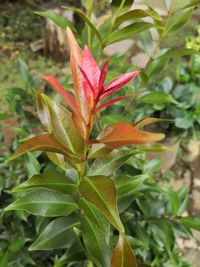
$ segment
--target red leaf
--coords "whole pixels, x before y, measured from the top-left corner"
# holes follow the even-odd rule
[[[85,73],[93,88],[94,93],[95,97],[96,98],[98,94],[99,87],[100,69],[95,60],[91,54],[87,46],[85,46],[84,49],[83,59],[82,64],[81,66]],[[89,89],[87,84],[84,84],[85,88],[84,87],[84,91],[91,90]]]
[[[77,107],[73,96],[63,88],[61,84],[52,76],[42,76],[44,80],[45,80],[54,88],[60,93],[70,108],[75,112],[77,112]]]
[[[105,108],[117,102],[127,98],[131,96],[130,95],[128,96],[124,96],[118,97],[114,99],[108,101],[98,106],[96,110],[97,112],[103,109],[104,108]]]
[[[103,87],[106,77],[107,72],[108,70],[108,66],[110,59],[109,59],[105,61],[102,67],[99,81],[99,93],[103,91],[104,88]]]
[[[94,89],[90,81],[87,76],[87,75],[84,70],[83,70],[81,66],[79,66],[80,71],[82,75],[82,84],[84,92],[89,104],[92,105],[94,97],[95,94]]]
[[[120,122],[122,123],[117,123],[107,127],[103,130],[97,138],[99,142],[103,143],[109,147],[113,148],[117,148],[122,146],[133,145],[137,145],[149,143],[162,140],[165,136],[161,133],[151,133],[143,131],[141,131],[134,127],[130,124],[126,122]]]
[[[104,93],[103,93],[101,98],[104,98],[110,95],[116,91],[118,90],[129,82],[139,74],[139,71],[133,71],[135,72],[126,73],[119,76],[112,81],[106,86],[105,85]]]

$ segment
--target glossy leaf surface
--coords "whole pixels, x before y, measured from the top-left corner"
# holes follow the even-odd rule
[[[83,198],[96,207],[105,215],[113,226],[120,231],[123,231],[123,226],[120,220],[117,208],[116,191],[114,182],[109,177],[103,176],[87,176],[89,177],[84,177],[79,186],[79,191]]]
[[[41,174],[35,175],[23,183],[17,186],[13,189],[13,192],[23,191],[27,189],[36,188],[40,187],[50,189],[64,193],[68,194],[72,194],[76,189],[77,185],[70,180],[70,178],[69,178],[62,173],[57,172],[52,170],[45,172]]]
[[[77,205],[76,204],[72,198],[62,193],[47,189],[38,189],[36,190],[28,193],[11,204],[6,208],[6,211],[11,210],[24,210],[32,214],[47,217],[49,217],[66,216],[70,214],[76,209],[77,209]]]
[[[52,101],[49,97],[48,97],[44,95],[42,96],[49,110],[51,126],[52,127],[52,131],[59,142],[69,150],[72,154],[80,156],[82,155],[83,145],[83,139],[79,133],[73,121],[71,113],[61,106]]]
[[[37,136],[36,136],[28,140],[19,147],[19,148],[14,155],[9,158],[8,160],[12,160],[22,155],[27,152],[36,151],[45,151],[59,153],[67,156],[68,154],[68,152],[65,147],[60,144],[52,134],[45,134]]]
[[[66,217],[63,217],[57,218],[47,225],[47,226],[37,239],[31,246],[28,251],[41,250],[50,250],[54,249],[67,248],[71,246],[75,238],[75,233],[74,235],[73,227],[77,227],[80,223],[79,223],[77,218],[75,217],[70,216]]]
[[[114,124],[104,129],[97,138],[99,142],[103,143],[109,147],[114,148],[125,146],[133,144],[137,145],[140,144],[144,144],[148,143],[162,140],[164,138],[164,134],[158,133],[150,133],[143,131],[141,131],[134,127],[130,124],[125,122],[121,122],[121,123]]]

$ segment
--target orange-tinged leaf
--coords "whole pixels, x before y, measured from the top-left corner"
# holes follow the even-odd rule
[[[151,133],[143,131],[141,131],[134,127],[130,124],[126,122],[120,122],[122,123],[117,123],[110,126],[109,126],[103,130],[97,138],[99,142],[103,143],[109,147],[114,148],[130,145],[137,145],[149,143],[162,140],[165,136],[161,133]]]
[[[75,97],[76,103],[83,118],[85,119],[86,123],[87,123],[89,118],[90,108],[88,104],[87,105],[87,100],[83,89],[81,80],[79,66],[82,66],[83,58],[83,53],[76,40],[71,30],[67,26],[67,35],[70,53],[70,65],[74,83],[75,91]]]
[[[28,140],[19,147],[19,148],[14,155],[9,158],[8,161],[12,160],[22,155],[27,152],[36,151],[44,151],[53,152],[61,154],[68,156],[68,152],[65,147],[60,144],[52,134],[42,134],[44,135],[39,135],[32,138]]]
[[[110,267],[137,267],[137,264],[136,259],[128,242],[124,234],[120,234],[119,239],[112,256],[111,261]]]
[[[120,219],[117,208],[117,203],[116,190],[115,185],[112,179],[106,176],[89,176],[83,178],[79,185],[79,191],[83,198],[93,205],[103,213],[108,219],[113,226],[121,232],[125,231],[124,230],[123,226]]]
[[[44,81],[45,80],[52,85],[52,87],[56,89],[61,95],[66,102],[69,107],[75,112],[78,112],[74,97],[62,87],[62,86],[53,76],[45,75],[47,76],[43,76]]]

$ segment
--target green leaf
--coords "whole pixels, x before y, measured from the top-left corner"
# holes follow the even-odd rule
[[[83,19],[84,22],[88,25],[91,30],[96,36],[101,44],[102,46],[103,40],[102,42],[102,38],[99,32],[92,22],[88,19],[86,15],[79,9],[78,8],[70,7],[63,6],[63,8],[70,10],[71,10],[77,14],[77,16],[78,14],[80,18]]]
[[[118,197],[121,198],[129,196],[133,194],[139,190],[140,190],[141,187],[144,181],[148,179],[149,176],[147,175],[138,175],[133,177],[125,175],[123,176],[124,175],[115,177],[116,186]]]
[[[71,113],[66,109],[60,105],[57,104],[48,97],[45,95],[41,95],[44,100],[47,106],[49,111],[51,127],[52,131],[59,142],[75,155],[77,155],[81,158],[83,151],[83,139],[74,124]]]
[[[191,216],[186,216],[188,217],[184,217],[178,220],[178,222],[182,224],[188,228],[190,228],[194,229],[198,231],[200,231],[200,217],[194,216],[195,217]]]
[[[125,236],[120,234],[118,244],[117,242],[117,246],[116,246],[111,259],[111,263],[110,267],[137,267],[137,264],[135,256]]]
[[[102,266],[109,267],[110,255],[110,250],[106,239],[108,234],[109,224],[102,213],[94,206],[90,204],[86,201],[82,199],[81,205],[83,209],[84,213],[81,226],[84,243],[88,251],[89,257],[97,266]]]
[[[63,174],[52,170],[49,170],[41,174],[35,175],[23,183],[15,187],[12,191],[14,192],[23,191],[28,189],[41,187],[44,188],[50,189],[64,193],[68,194],[72,194],[76,190],[77,186],[75,183],[73,183],[71,179]]]
[[[47,217],[66,216],[73,212],[78,207],[72,198],[62,193],[47,189],[38,189],[30,192],[18,199],[7,207],[4,211],[17,210],[24,210],[35,215],[37,215]]]
[[[159,92],[155,92],[153,93],[148,93],[144,95],[139,98],[140,103],[151,104],[161,104],[170,103],[177,104],[177,101],[170,95],[165,93]]]
[[[124,22],[131,20],[137,19],[139,18],[143,18],[149,16],[149,14],[145,11],[141,9],[134,9],[136,10],[132,10],[128,11],[120,16],[116,18],[115,23],[114,21],[114,26],[118,26]]]
[[[134,23],[118,30],[113,31],[109,38],[108,43],[107,41],[106,45],[120,41],[130,38],[132,38],[136,36],[138,34],[152,27],[154,27],[154,24],[145,22],[136,22],[138,23]]]
[[[19,66],[20,74],[21,77],[24,82],[28,83],[29,81],[30,76],[28,67],[24,61],[20,58],[19,57],[18,62]]]
[[[167,34],[175,31],[182,27],[189,19],[191,16],[193,11],[193,7],[188,7],[190,8],[185,8],[178,11],[172,16],[165,30],[165,34]]]
[[[147,56],[151,56],[153,52],[153,40],[152,35],[150,31],[145,31],[141,33],[139,37],[139,44],[140,46],[144,51],[145,52],[149,55]]]
[[[37,12],[33,12],[36,14],[47,18],[54,22],[56,25],[64,29],[68,26],[73,29],[74,32],[75,29],[73,23],[70,21],[65,17],[64,17],[60,14],[56,13],[52,11],[35,11]]]
[[[108,219],[113,226],[120,231],[124,232],[124,229],[120,219],[119,216],[117,208],[116,190],[115,185],[112,179],[108,177],[104,176],[87,176],[89,177],[84,177],[84,179],[80,182],[79,189],[80,193],[85,200],[92,204],[102,212]]]
[[[159,56],[155,59],[149,63],[148,64],[146,68],[146,74],[149,76],[156,75],[164,68],[168,61],[168,60],[184,56],[189,55],[198,54],[198,52],[192,49],[182,48],[175,50],[166,51],[163,55]]]
[[[131,150],[117,151],[113,151],[106,156],[105,157],[96,159],[89,169],[88,175],[104,175],[108,176],[110,175],[121,166],[132,156],[139,153],[138,150],[134,149]]]
[[[91,146],[91,150],[90,148],[88,155],[88,159],[94,158],[98,158],[106,156],[106,155],[112,151],[113,150],[109,148],[103,144],[94,144]]]
[[[84,215],[86,215],[95,226],[100,229],[100,230],[103,236],[107,238],[105,238],[107,243],[109,243],[110,235],[110,226],[109,222],[102,212],[99,211],[95,206],[91,204],[87,201],[85,199],[81,199],[80,204],[80,205],[84,211]]]
[[[76,237],[73,230],[73,227],[77,227],[79,224],[78,220],[76,217],[72,217],[68,216],[69,217],[64,217],[58,218],[54,220],[49,224],[47,226],[34,243],[29,247],[29,251],[38,250],[48,250],[64,248],[68,248],[73,244],[74,240]]]
[[[0,113],[0,121],[6,120],[7,119],[11,117],[11,115],[4,113]]]
[[[173,191],[170,189],[169,189],[166,194],[167,198],[168,196],[169,201],[169,205],[170,211],[171,211],[173,215],[177,215],[180,207],[180,200],[177,192]]]

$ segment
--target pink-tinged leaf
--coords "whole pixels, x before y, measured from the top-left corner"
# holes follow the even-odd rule
[[[66,102],[71,109],[75,112],[79,111],[77,109],[77,108],[74,98],[70,93],[66,91],[58,81],[59,80],[57,80],[52,76],[45,75],[44,77],[43,75],[43,79],[45,80],[54,88],[59,92]]]
[[[105,108],[117,102],[130,97],[130,95],[128,96],[124,96],[118,97],[114,99],[108,101],[98,106],[96,110],[97,112],[103,109],[104,108]]]
[[[70,65],[74,83],[75,91],[75,100],[80,112],[86,123],[88,122],[90,112],[90,108],[88,104],[87,105],[87,100],[83,89],[80,75],[80,71],[78,66],[82,66],[83,58],[83,53],[76,40],[71,30],[67,26],[67,35],[70,53]]]
[[[110,59],[109,59],[105,61],[102,67],[99,81],[99,90],[98,88],[99,94],[103,91],[104,88],[103,88],[106,77],[107,72],[108,70],[108,66]]]
[[[130,124],[126,122],[120,122],[122,123],[117,123],[107,127],[103,130],[97,138],[98,141],[106,145],[111,148],[117,148],[122,146],[133,145],[138,145],[145,144],[162,140],[165,136],[164,134],[160,133],[152,133],[138,130],[138,129],[134,127]]]
[[[111,260],[111,262],[110,267],[137,267],[137,264],[135,256],[124,234],[120,234],[119,239],[117,245],[114,250]]]
[[[135,72],[126,73],[119,76],[108,84],[104,89],[104,93],[103,93],[101,98],[104,98],[110,95],[124,86],[128,83],[139,74],[140,71],[133,71]]]
[[[89,104],[92,105],[93,105],[94,96],[95,94],[94,89],[90,81],[87,76],[87,75],[81,66],[79,66],[80,71],[81,73],[82,81],[82,85],[86,98],[87,99]]]
[[[84,49],[83,59],[82,64],[81,66],[85,73],[93,88],[95,99],[98,95],[99,85],[100,73],[100,69],[95,60],[91,54],[87,46],[85,46]],[[83,85],[85,86],[84,91],[90,90],[89,85],[88,87],[87,83]]]

